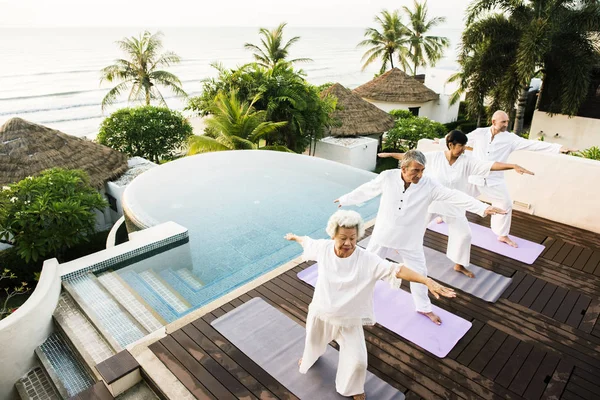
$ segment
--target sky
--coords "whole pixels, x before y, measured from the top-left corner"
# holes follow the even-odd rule
[[[383,9],[398,9],[405,5],[412,9],[413,0],[301,0],[292,2],[287,0],[125,0],[0,0],[0,27],[25,27],[140,26],[227,26],[270,27],[286,21],[289,26],[305,27],[309,26],[328,27],[366,27],[372,25],[374,16]],[[429,16],[446,16],[446,28],[462,30],[465,9],[471,0],[428,0]]]

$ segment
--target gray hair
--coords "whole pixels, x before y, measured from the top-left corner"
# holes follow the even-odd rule
[[[364,222],[362,218],[358,212],[349,210],[338,210],[329,218],[326,229],[327,234],[333,239],[336,234],[339,227],[350,228],[356,228],[357,232],[357,240],[361,238],[365,234]]]
[[[425,166],[426,162],[426,158],[425,156],[421,151],[417,150],[409,150],[409,151],[405,153],[403,159],[401,160],[400,167],[406,167],[408,166],[414,161],[424,166]]]

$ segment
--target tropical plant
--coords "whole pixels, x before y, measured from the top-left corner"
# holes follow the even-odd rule
[[[280,61],[286,61],[290,63],[305,62],[313,61],[309,58],[299,58],[291,60],[286,60],[289,54],[289,50],[291,46],[301,39],[298,35],[292,38],[284,44],[283,33],[286,23],[282,23],[277,27],[270,31],[266,28],[259,28],[259,35],[261,36],[260,45],[255,45],[247,42],[244,47],[249,50],[253,51],[256,62],[260,65],[266,68],[271,68]]]
[[[475,92],[469,102],[480,109],[486,96],[492,99],[491,108],[501,107],[510,110],[517,103],[515,132],[520,133],[523,128],[525,101],[532,77],[540,75],[544,81],[551,76],[554,91],[540,94],[549,97],[549,107],[552,112],[574,115],[585,98],[590,84],[592,70],[599,61],[598,44],[594,33],[600,31],[600,5],[599,1],[561,0],[475,0],[467,10],[467,27],[463,33],[461,54],[458,59],[463,69],[461,79],[461,89]]]
[[[151,105],[151,100],[158,99],[161,105],[166,105],[165,99],[155,85],[161,85],[169,89],[177,96],[187,96],[178,77],[167,71],[159,69],[180,62],[180,57],[172,52],[159,53],[162,48],[161,32],[153,34],[146,31],[137,37],[133,36],[116,42],[126,55],[126,59],[117,59],[114,64],[107,67],[102,70],[101,84],[105,79],[109,82],[120,81],[118,85],[114,87],[107,93],[102,101],[102,110],[116,101],[123,92],[129,89],[128,101],[140,101],[147,105]]]
[[[594,160],[600,161],[600,147],[596,146],[592,146],[592,147],[573,153],[574,156],[576,156]]]
[[[433,121],[425,117],[415,117],[413,118],[403,118],[396,120],[395,126],[386,133],[383,145],[384,149],[405,151],[416,148],[418,141],[425,138],[431,139],[443,137],[447,132],[443,124]]]
[[[158,163],[162,160],[170,160],[181,150],[192,133],[192,128],[188,121],[177,111],[171,110],[165,107],[143,106],[132,108],[122,108],[113,113],[102,122],[97,138],[97,142],[129,155],[142,157]]]
[[[409,43],[407,33],[407,29],[402,23],[398,11],[391,11],[384,10],[373,19],[379,25],[379,29],[375,28],[367,28],[364,34],[366,38],[358,44],[358,47],[368,47],[362,58],[363,63],[362,70],[364,70],[371,64],[379,60],[382,64],[379,73],[386,72],[389,62],[390,68],[394,68],[394,58],[397,57],[401,68],[405,71],[410,69]]]
[[[26,178],[14,184],[4,187],[0,194],[0,239],[13,243],[18,253],[26,262],[35,261],[47,255],[56,256],[60,260],[66,249],[87,240],[87,236],[94,233],[96,220],[95,210],[103,210],[108,204],[90,184],[88,175],[83,171],[54,168],[42,172],[39,176]]]
[[[389,114],[393,116],[396,120],[406,118],[415,118],[415,116],[411,111],[402,109],[396,109],[389,111]]]
[[[260,95],[256,95],[251,103],[240,101],[236,91],[232,89],[229,93],[221,92],[215,98],[211,114],[205,121],[210,134],[190,137],[188,155],[214,151],[245,149],[258,149],[260,140],[266,135],[287,124],[287,122],[275,122],[265,121],[266,111],[255,111],[254,104],[260,99]],[[266,146],[261,149],[288,151],[290,150],[281,146]]]
[[[0,320],[6,317],[16,310],[14,310],[9,307],[9,301],[14,297],[28,293],[31,289],[27,286],[27,282],[20,282],[20,285],[15,286],[11,288],[4,288],[5,293],[4,296],[3,301],[0,306]],[[0,281],[9,279],[12,280],[17,279],[17,276],[8,269],[5,268],[0,274]]]
[[[222,92],[228,93],[235,90],[240,101],[254,104],[253,108],[257,111],[266,111],[265,121],[278,122],[287,122],[287,124],[268,134],[264,138],[267,146],[284,146],[296,152],[303,152],[312,140],[322,137],[327,127],[332,123],[330,116],[335,107],[335,100],[331,98],[321,98],[319,88],[308,83],[301,71],[296,71],[288,62],[280,61],[271,68],[266,68],[256,63],[246,65],[234,70],[228,70],[218,65],[213,65],[219,72],[218,77],[204,81],[202,94],[189,100],[187,109],[194,111],[203,116],[211,115],[217,95]],[[254,100],[256,95],[260,95],[258,99]]]
[[[442,57],[445,49],[449,46],[449,39],[445,37],[428,35],[427,33],[439,25],[445,22],[445,17],[435,17],[428,20],[428,15],[427,2],[420,3],[415,0],[413,10],[403,5],[403,9],[408,18],[408,22],[405,26],[409,44],[409,57],[412,63],[413,69],[413,75],[416,75],[418,67],[434,66]]]

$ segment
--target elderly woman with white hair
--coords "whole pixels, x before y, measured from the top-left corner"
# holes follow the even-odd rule
[[[423,246],[423,240],[427,224],[428,208],[435,201],[441,201],[483,216],[505,212],[495,207],[490,207],[472,197],[457,190],[449,189],[427,176],[423,176],[426,162],[425,154],[417,150],[409,150],[403,157],[400,170],[390,170],[384,171],[371,181],[364,184],[353,191],[335,200],[341,206],[359,204],[381,195],[381,199],[376,224],[367,249],[385,258],[389,251],[396,251],[406,264],[422,275],[427,275],[427,269]],[[411,291],[416,311],[430,318],[430,320],[439,325],[443,322],[433,311],[426,287],[418,283],[411,283]]]
[[[330,341],[335,340],[340,348],[338,369],[336,376],[336,391],[344,396],[351,396],[355,399],[365,399],[364,388],[367,366],[367,352],[363,329],[363,325],[374,325],[373,294],[377,280],[387,281],[394,287],[399,288],[402,279],[424,285],[436,296],[455,297],[454,291],[439,284],[431,279],[417,273],[405,265],[393,263],[356,246],[357,242],[364,234],[364,225],[361,217],[356,211],[339,210],[330,217],[326,230],[331,240],[316,240],[306,236],[302,237],[290,233],[285,236],[286,240],[296,241],[304,247],[303,260],[314,260],[318,262],[318,276],[313,297],[309,307],[306,325],[306,337],[304,353],[299,363],[301,373],[306,373],[319,357],[324,354]]]

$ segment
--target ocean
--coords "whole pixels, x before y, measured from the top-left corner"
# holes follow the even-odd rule
[[[114,28],[5,28],[0,30],[0,125],[10,118],[15,116],[78,136],[94,137],[102,120],[115,110],[128,105],[125,98],[102,113],[100,103],[111,86],[107,81],[100,85],[100,70],[123,56],[115,42],[127,36],[137,35],[144,29],[137,27]],[[203,79],[217,75],[210,63],[219,62],[229,69],[253,61],[252,53],[244,48],[245,43],[259,43],[258,28],[215,27],[165,27],[147,29],[152,32],[159,30],[163,33],[164,50],[173,51],[182,58],[182,62],[166,69],[179,77],[186,92],[192,97],[200,93]],[[310,28],[286,27],[285,37],[301,36],[300,40],[291,49],[290,58],[308,57],[314,61],[295,65],[305,71],[308,81],[317,85],[327,82],[338,82],[350,88],[356,87],[372,79],[380,65],[373,65],[361,72],[361,58],[365,49],[355,47],[363,38],[364,28]],[[436,67],[456,68],[455,59],[460,30],[440,30],[434,34],[450,37],[451,46]],[[166,89],[160,89],[170,108],[183,110],[186,101],[175,97]]]

